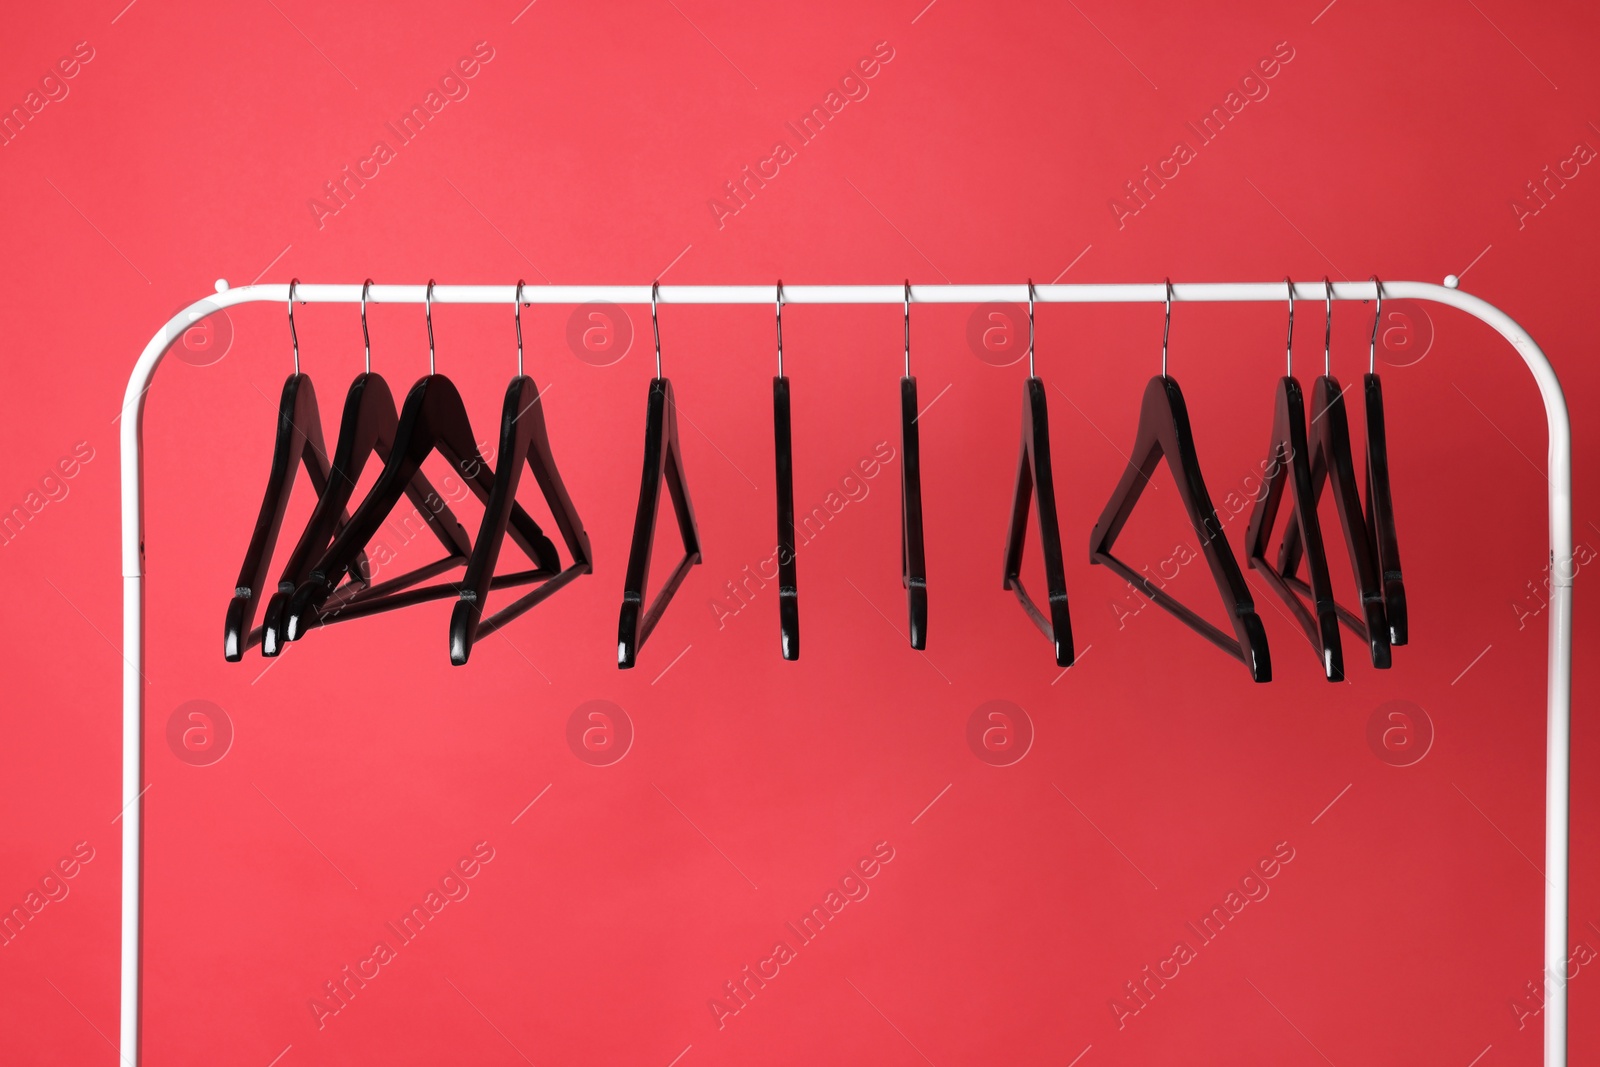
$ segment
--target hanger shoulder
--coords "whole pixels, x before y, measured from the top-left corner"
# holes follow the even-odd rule
[[[237,662],[251,642],[253,618],[263,595],[273,547],[279,535],[294,482],[309,442],[316,444],[306,465],[315,470],[322,439],[314,389],[307,375],[293,374],[286,379],[279,401],[276,433],[266,489],[225,620],[225,659]]]
[[[529,424],[519,419],[519,414],[529,402],[529,393],[533,392],[531,380],[520,377],[512,381],[505,398],[493,482],[479,530],[452,614],[449,634],[451,662],[459,666],[467,661],[487,600],[490,585],[505,537],[528,446]]]
[[[1214,580],[1234,618],[1255,618],[1253,596],[1227,540],[1222,523],[1205,484],[1186,403],[1176,382],[1167,378],[1162,384],[1159,400],[1166,417],[1157,416],[1155,425],[1166,438],[1163,448],[1191,525],[1199,537]],[[1242,644],[1251,644],[1240,637]]]
[[[1118,483],[1091,534],[1091,563],[1097,556],[1107,553],[1127,522],[1164,455],[1168,444],[1174,440],[1174,420],[1181,417],[1184,434],[1177,437],[1179,441],[1187,439],[1187,414],[1175,381],[1157,376],[1148,383],[1142,399],[1134,447]]]
[[[1284,423],[1290,435],[1288,443],[1290,475],[1287,488],[1292,493],[1294,514],[1299,518],[1316,625],[1308,634],[1320,651],[1328,681],[1342,681],[1344,676],[1340,630],[1326,556],[1326,549],[1311,480],[1309,435],[1306,420],[1307,409],[1303,393],[1296,381],[1287,378],[1285,387],[1280,391],[1278,407],[1284,414]],[[1260,563],[1266,564],[1264,552]]]
[[[1256,557],[1264,557],[1268,549],[1273,527],[1283,499],[1286,483],[1292,476],[1291,470],[1293,457],[1298,454],[1303,458],[1306,450],[1303,429],[1303,415],[1299,422],[1302,440],[1297,445],[1289,422],[1291,401],[1298,399],[1303,407],[1303,398],[1298,386],[1292,379],[1280,379],[1274,398],[1274,416],[1260,492],[1251,514],[1246,533],[1247,555],[1253,562]]]
[[[447,553],[465,558],[471,551],[471,543],[464,527],[423,472],[419,468],[405,484],[404,493]],[[387,383],[375,373],[362,376],[369,381],[368,391],[375,385],[381,386],[381,397],[364,401],[363,414],[375,420],[369,447],[364,440],[361,445],[368,453],[375,452],[386,464],[399,434],[399,421]]]
[[[526,457],[572,560],[571,566],[582,566],[586,573],[592,571],[592,551],[587,533],[555,460],[540,401],[535,400],[524,417],[530,421],[529,441]]]
[[[909,641],[912,648],[921,650],[926,648],[928,606],[921,476],[918,392],[915,377],[907,376],[901,379],[902,476],[902,578],[908,600]]]
[[[1036,378],[1028,382],[1026,412],[1027,432],[1025,436],[1027,450],[1034,474],[1035,492],[1038,498],[1038,517],[1041,533],[1041,545],[1052,598],[1065,595],[1064,567],[1054,483],[1054,471],[1049,432],[1047,400],[1043,383]]]
[[[282,648],[283,618],[291,595],[335,535],[349,520],[347,504],[368,458],[380,439],[392,439],[397,417],[392,397],[383,378],[365,373],[353,382],[347,394],[341,419],[339,436],[323,490],[305,527],[281,573],[276,591],[272,594],[263,617],[263,655],[275,656]],[[369,580],[372,572],[359,564],[351,580]]]
[[[1315,383],[1312,396],[1311,489],[1313,508],[1318,504],[1324,483],[1331,488],[1360,602],[1360,614],[1335,605],[1340,621],[1367,644],[1373,667],[1384,670],[1391,666],[1390,635],[1374,542],[1363,511],[1359,482],[1356,478],[1344,391],[1334,377],[1323,375]],[[1305,547],[1298,515],[1291,514],[1280,549],[1278,569],[1288,583],[1301,595],[1310,595],[1311,587],[1295,575]]]
[[[682,468],[674,399],[669,381],[664,378],[652,379],[649,389],[641,488],[624,582],[624,597],[619,617],[618,666],[623,670],[634,666],[639,652],[672,597],[692,566],[701,562],[700,540]],[[665,482],[672,500],[685,550],[684,556],[647,608],[644,599],[652,552],[661,485]]]
[[[1321,660],[1328,681],[1343,681],[1342,643],[1313,491],[1304,395],[1297,380],[1287,376],[1280,379],[1275,395],[1273,427],[1263,485],[1247,531],[1249,562],[1288,607]],[[1312,600],[1309,609],[1278,570],[1266,558],[1276,514],[1286,494],[1303,539]]]
[[[784,660],[798,660],[800,646],[793,485],[792,419],[789,379],[780,375],[773,378],[773,417],[775,452],[777,515],[777,544],[779,587],[780,645]]]
[[[675,397],[668,379],[660,379],[664,397],[665,423],[665,439],[662,472],[673,503],[681,538],[685,547],[686,557],[692,557],[695,564],[700,563],[701,551],[697,524],[684,473]]]
[[[1004,587],[1014,592],[1025,611],[1054,646],[1057,666],[1069,667],[1075,660],[1059,527],[1049,435],[1047,398],[1043,382],[1032,377],[1025,380],[1018,472],[1010,518],[1005,561]],[[1027,594],[1020,577],[1030,501],[1035,504],[1046,579],[1049,614],[1048,619]]]
[[[1272,678],[1270,648],[1246,581],[1230,547],[1204,481],[1184,397],[1175,379],[1157,375],[1148,383],[1142,402],[1134,449],[1118,485],[1091,536],[1091,563],[1104,565],[1190,629],[1246,666],[1255,682],[1264,683]],[[1232,637],[1179,601],[1146,574],[1132,568],[1112,553],[1113,546],[1159,463],[1165,457],[1229,618]]]
[[[452,663],[465,664],[475,641],[524,613],[577,575],[591,572],[589,542],[554,462],[536,383],[521,375],[509,385],[503,406],[499,447],[491,492],[486,502],[484,517],[451,618],[450,643]],[[573,563],[563,571],[553,544],[542,559],[535,557],[536,569],[497,577],[495,571],[508,526],[517,507],[515,499],[524,463],[531,469],[573,557]],[[543,580],[545,584],[485,620],[483,616],[490,588]]]
[[[447,460],[480,500],[486,503],[492,493],[494,481],[491,469],[478,449],[464,405],[454,386],[446,381],[450,388],[433,390],[425,407],[424,418],[430,442]],[[559,570],[559,562],[554,545],[522,507],[513,501],[507,523],[507,533],[540,569]]]
[[[1364,376],[1368,496],[1367,500],[1366,523],[1381,577],[1391,644],[1403,646],[1408,642],[1408,616],[1392,499],[1384,403],[1380,377],[1373,372]]]
[[[431,392],[440,388],[437,375],[420,380],[408,394],[400,415],[388,456],[372,488],[314,568],[306,582],[326,586],[331,593],[330,576],[345,567],[348,561],[370,540],[396,503],[434,445],[426,415],[426,409]],[[445,380],[444,385],[454,391]]]
[[[528,398],[521,408],[520,421],[528,424],[525,457],[567,547],[572,562],[549,578],[544,570],[494,577],[490,588],[536,580],[542,584],[480,623],[474,639],[488,635],[526,612],[581,575],[592,573],[592,554],[589,539],[554,459],[537,386],[530,384]]]
[[[441,394],[460,407],[460,398],[453,385],[441,375],[429,375],[419,380],[406,395],[386,458],[374,485],[292,595],[284,615],[284,635],[292,641],[304,636],[311,623],[320,621],[320,612],[336,588],[335,576],[347,568],[371,540],[419,472],[423,461],[437,445],[432,414]],[[375,586],[366,591],[367,597],[378,595],[380,588]],[[394,589],[394,582],[385,582],[382,591]]]
[[[340,448],[345,465],[337,469],[350,472],[345,492],[352,492],[367,459],[375,452],[386,466],[401,439],[401,416],[397,416],[393,398],[386,381],[379,375],[370,372],[360,376],[352,387],[349,404],[354,403],[352,442],[348,452]],[[464,558],[471,551],[471,543],[463,526],[420,468],[420,464],[403,484],[402,491],[447,552]],[[426,432],[423,410],[414,413],[406,434],[407,441],[401,449],[418,449],[416,435]],[[441,387],[435,383],[430,395]],[[357,385],[362,392],[356,396]]]
[[[654,532],[664,468],[668,457],[665,403],[665,393],[656,386],[660,379],[652,381],[647,401],[647,413],[640,494],[638,499],[625,581],[626,596],[641,600],[653,552]]]

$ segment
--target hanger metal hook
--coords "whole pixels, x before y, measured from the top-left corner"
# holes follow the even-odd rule
[[[517,378],[522,378],[522,286],[526,284],[521,278],[517,278],[517,295],[512,303],[512,312],[517,318]]]
[[[1162,378],[1167,377],[1168,357],[1168,344],[1170,333],[1171,309],[1173,290],[1170,278],[1165,278],[1165,285],[1164,307],[1165,313],[1162,346]]]
[[[514,299],[514,315],[517,346],[517,377],[524,376],[523,339],[520,315],[520,310],[523,305],[522,295],[525,283],[523,279],[518,279]]]
[[[659,279],[652,281],[651,294],[651,309],[655,348],[656,376],[658,380],[662,378],[661,347],[657,306],[659,291]]]
[[[436,360],[434,334],[431,313],[435,283],[431,278],[427,283],[425,295],[425,308],[429,353],[430,376],[436,372]]]
[[[1331,376],[1331,312],[1333,300],[1333,290],[1329,278],[1325,275],[1323,280],[1325,289],[1325,321],[1324,344],[1325,351],[1324,376]]]
[[[1375,374],[1375,354],[1376,338],[1381,319],[1382,295],[1382,284],[1377,275],[1373,275],[1370,280],[1375,284],[1376,302],[1372,328],[1369,340],[1369,374]]]
[[[907,278],[904,284],[904,374],[908,379],[911,375],[910,362],[910,324],[911,284]]]
[[[288,307],[288,321],[292,344],[294,373],[298,376],[300,372],[300,363],[297,334],[294,321],[293,310],[298,283],[298,278],[292,278],[289,284]]]
[[[367,315],[367,306],[369,290],[373,282],[372,278],[368,278],[363,283],[361,295],[361,322],[363,335],[365,358],[365,372],[371,374],[370,338]]]
[[[1285,279],[1288,302],[1288,327],[1286,345],[1286,376],[1293,377],[1292,362],[1292,346],[1294,327],[1294,283],[1287,275]]]
[[[1035,298],[1035,287],[1030,277],[1027,282],[1028,298],[1028,344],[1029,378],[1035,377],[1035,360],[1034,356],[1035,324],[1034,308]]]
[[[783,286],[781,279],[776,282],[775,291],[777,356],[778,377],[784,377],[783,362],[782,312],[784,303]]]

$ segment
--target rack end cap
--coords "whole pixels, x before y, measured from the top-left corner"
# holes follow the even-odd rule
[[[1443,281],[1444,286],[1451,289],[1457,289],[1459,285],[1459,279],[1457,275],[1452,274],[1446,276]]]
[[[215,288],[216,292],[221,293],[226,292],[229,288],[229,282],[224,278],[218,278],[215,283]]]

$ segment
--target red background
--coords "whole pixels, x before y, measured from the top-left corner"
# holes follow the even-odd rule
[[[524,323],[562,467],[593,541],[596,570],[451,668],[443,603],[313,634],[278,661],[223,662],[220,623],[261,493],[289,345],[281,306],[250,305],[165,362],[149,400],[146,1061],[151,1064],[1051,1063],[1536,1064],[1541,1021],[1512,1007],[1539,978],[1543,853],[1545,456],[1542,407],[1521,363],[1487,326],[1438,306],[1397,320],[1382,356],[1413,640],[1378,674],[1346,636],[1349,682],[1331,686],[1263,586],[1254,583],[1278,671],[1266,687],[1157,610],[1126,614],[1124,584],[1086,560],[1087,533],[1121,471],[1144,381],[1157,370],[1160,312],[1150,307],[1040,307],[1037,362],[1049,395],[1079,666],[1065,676],[999,580],[1024,367],[968,345],[969,307],[916,308],[913,359],[922,394],[931,617],[927,654],[908,650],[897,569],[899,309],[794,307],[785,315],[800,509],[820,504],[882,440],[897,454],[799,555],[804,658],[780,660],[773,589],[719,627],[712,600],[773,545],[769,309],[665,307],[661,330],[705,552],[632,673],[617,672],[612,643],[636,492],[650,347],[638,307],[631,351],[608,367],[568,349],[569,307],[529,308]],[[117,1],[13,11],[0,44],[0,102],[11,108],[83,40],[94,54],[0,153],[7,338],[1,505],[47,502],[0,550],[5,680],[3,904],[20,903],[79,841],[95,856],[0,953],[0,1061],[111,1064],[117,1019],[120,606],[116,418],[129,367],[152,332],[216,280],[708,283],[1093,281],[1462,278],[1529,328],[1555,363],[1574,409],[1578,545],[1600,545],[1594,512],[1592,264],[1600,181],[1587,166],[1521,219],[1512,201],[1581,143],[1600,147],[1593,5],[1475,2],[1193,5],[833,3],[786,7],[680,0],[611,4],[210,4]],[[1179,307],[1171,344],[1215,497],[1239,487],[1263,456],[1285,325],[1280,308]],[[1572,943],[1600,947],[1591,608],[1580,593],[1576,626]],[[437,354],[488,440],[514,362],[505,310],[440,307]],[[495,850],[469,889],[320,1028],[310,1002],[479,841]],[[880,841],[894,851],[869,888],[721,1028],[709,1004]],[[493,51],[457,99],[321,225],[308,204],[479,41]],[[1109,1004],[1282,841],[1294,852],[1257,901],[1123,1024]],[[709,204],[881,41],[893,56],[818,137],[722,224]],[[1138,214],[1119,220],[1109,203],[1282,42],[1294,57]],[[318,383],[329,437],[362,350],[353,306],[306,306],[297,314],[304,367]],[[373,362],[400,394],[427,364],[419,309],[373,308]],[[1036,736],[1021,762],[991,767],[967,746],[968,718],[990,699],[1021,705]],[[596,698],[624,708],[636,736],[622,761],[596,768],[567,745],[568,718]],[[1191,538],[1164,472],[1121,543],[1128,559],[1156,563]],[[193,767],[167,746],[168,717],[191,699],[220,706],[236,735],[221,761]],[[1396,699],[1424,708],[1436,737],[1420,763],[1390,766],[1367,741],[1373,711]],[[1584,966],[1571,983],[1573,1063],[1600,1049],[1600,981]],[[1346,303],[1333,316],[1334,371],[1357,381],[1372,308]],[[1310,386],[1322,309],[1301,303],[1297,368]],[[1185,568],[1174,588],[1216,616],[1204,568]],[[1349,574],[1327,505],[1335,579],[1348,602]],[[72,479],[44,481],[83,442]],[[308,513],[303,482],[286,530]]]

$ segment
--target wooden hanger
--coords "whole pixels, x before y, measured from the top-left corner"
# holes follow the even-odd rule
[[[1013,591],[1030,618],[1053,645],[1056,665],[1069,668],[1075,660],[1053,476],[1045,385],[1034,374],[1034,285],[1028,281],[1029,306],[1029,377],[1025,380],[1020,455],[1007,540],[1004,587]],[[1048,617],[1042,613],[1023,587],[1020,575],[1030,501],[1037,494],[1037,522],[1046,577]]]
[[[1286,605],[1318,656],[1329,682],[1344,680],[1341,639],[1312,484],[1305,401],[1300,385],[1292,373],[1293,283],[1285,279],[1289,292],[1288,368],[1275,390],[1273,423],[1263,481],[1246,533],[1248,561]],[[1303,540],[1312,602],[1309,608],[1275,566],[1267,561],[1272,529],[1286,490]]]
[[[1264,628],[1254,608],[1252,595],[1230,547],[1204,481],[1184,398],[1176,380],[1167,375],[1167,343],[1170,327],[1172,288],[1168,279],[1161,374],[1151,379],[1145,389],[1135,443],[1125,470],[1090,537],[1090,563],[1107,566],[1177,620],[1245,665],[1257,683],[1270,682],[1272,674],[1270,651]],[[1112,549],[1161,459],[1165,459],[1229,617],[1232,637],[1193,611],[1153,581],[1112,554]]]
[[[451,619],[450,646],[452,663],[466,664],[474,641],[492,633],[537,605],[578,576],[592,572],[591,551],[587,535],[556,465],[544,418],[540,391],[532,378],[524,375],[520,316],[523,282],[519,279],[515,301],[519,372],[509,385],[504,400],[494,482]],[[572,563],[487,619],[483,617],[500,550],[515,503],[515,497],[524,462],[532,472],[565,543]]]
[[[656,375],[649,386],[642,481],[624,585],[624,595],[619,618],[618,665],[621,670],[633,667],[639,652],[691,567],[701,562],[700,543],[692,507],[683,474],[674,398],[670,381],[661,375],[659,324],[657,316],[658,283],[652,283],[652,319],[656,348]],[[685,553],[647,608],[644,602],[653,547],[662,482],[668,487]]]

